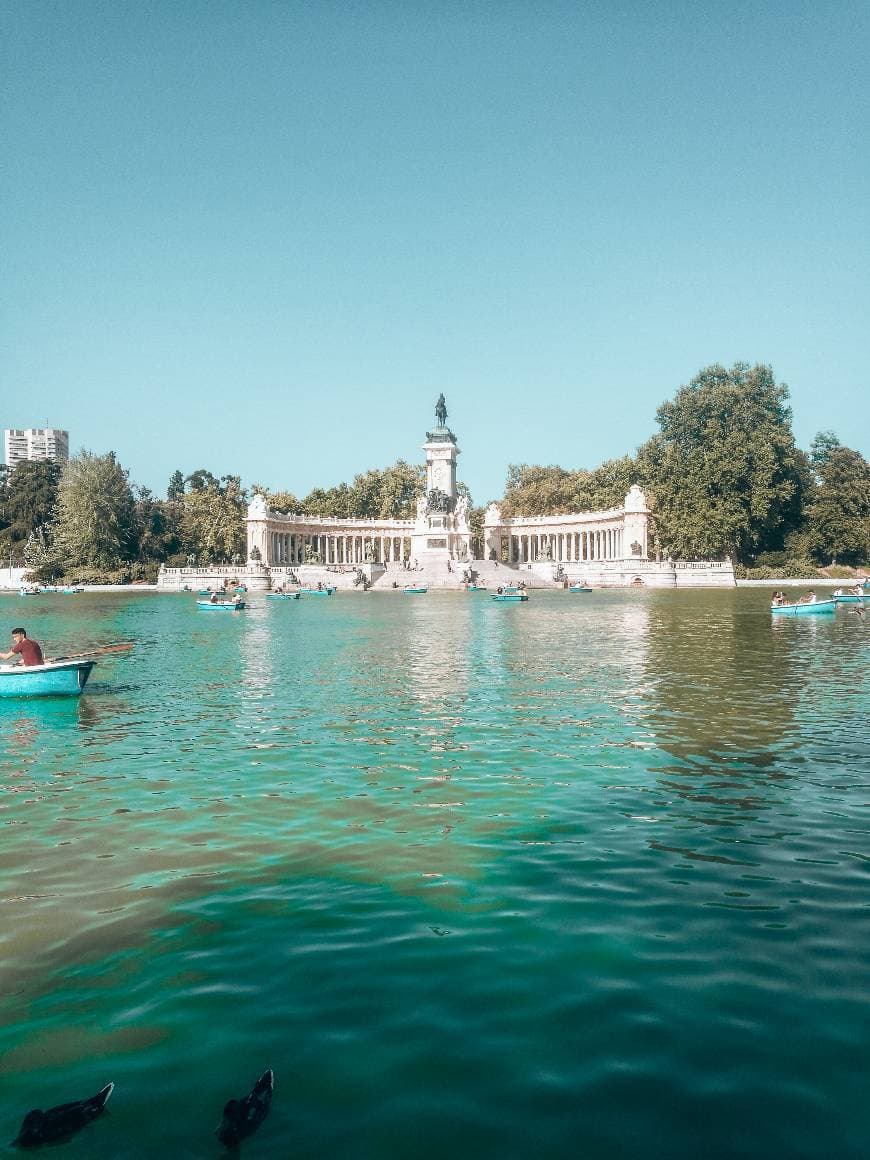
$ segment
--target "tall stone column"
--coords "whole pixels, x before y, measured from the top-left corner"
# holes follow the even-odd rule
[[[649,521],[650,513],[644,492],[638,485],[632,485],[625,499],[624,516],[624,554],[626,558],[639,559],[648,559],[649,545]]]
[[[269,549],[268,520],[270,512],[266,499],[260,494],[256,494],[248,506],[246,520],[247,542],[247,557],[249,562],[257,563],[251,559],[253,550],[256,548],[260,555],[262,564],[267,565],[269,561]]]

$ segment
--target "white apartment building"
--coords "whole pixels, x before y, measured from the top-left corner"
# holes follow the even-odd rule
[[[65,430],[50,428],[5,429],[5,462],[10,468],[25,460],[55,460],[66,461],[69,457],[69,434]]]

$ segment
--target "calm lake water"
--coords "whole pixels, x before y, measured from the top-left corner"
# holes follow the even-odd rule
[[[254,596],[242,615],[197,612],[189,595],[2,597],[2,639],[17,621],[57,653],[106,640],[135,639],[133,655],[100,663],[81,702],[0,702],[0,1156],[27,1112],[117,1084],[107,1114],[53,1155],[88,1159],[219,1157],[213,1131],[226,1098],[244,1093],[268,1065],[277,1075],[271,1116],[244,1149],[246,1156],[422,1160],[478,1158],[862,1158],[869,1156],[868,1039],[870,1035],[870,626],[852,614],[771,622],[765,591],[538,593],[525,605],[496,604],[477,594],[339,596],[284,602]]]

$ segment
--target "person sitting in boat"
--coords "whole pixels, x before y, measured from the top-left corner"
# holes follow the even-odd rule
[[[212,604],[218,604],[218,597],[216,592],[212,592],[209,601]]]
[[[772,597],[772,604],[777,607],[783,605],[785,602],[785,598],[784,594],[781,590],[775,592]]]
[[[861,596],[863,593],[862,585],[857,582],[851,592],[852,595]]]
[[[799,599],[798,603],[803,604],[809,604],[817,602],[817,598],[815,590],[811,590],[807,595],[803,596]]]
[[[8,652],[0,654],[0,659],[7,660],[17,656],[21,664],[26,667],[42,665],[44,661],[40,645],[35,641],[27,637],[26,630],[22,627],[17,627],[12,629],[12,649]]]

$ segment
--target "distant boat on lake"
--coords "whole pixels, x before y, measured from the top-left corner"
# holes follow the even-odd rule
[[[797,616],[834,614],[836,606],[836,601],[832,598],[828,600],[789,604],[771,605],[771,613],[776,616]]]

